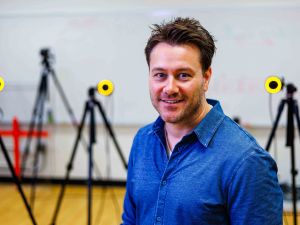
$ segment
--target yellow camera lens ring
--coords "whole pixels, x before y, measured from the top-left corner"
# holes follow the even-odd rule
[[[1,77],[0,78],[0,93],[2,91],[5,85],[4,79]]]
[[[114,87],[113,83],[109,80],[103,80],[99,82],[97,86],[98,92],[100,94],[105,95],[103,96],[107,96],[111,95],[114,89]]]
[[[282,83],[280,78],[276,76],[271,76],[267,78],[265,82],[265,88],[268,93],[273,94],[278,93],[282,88]]]

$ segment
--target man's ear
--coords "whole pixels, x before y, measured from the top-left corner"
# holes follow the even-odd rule
[[[203,75],[204,80],[203,85],[203,90],[206,92],[208,89],[209,84],[212,74],[212,69],[210,66],[205,72]]]

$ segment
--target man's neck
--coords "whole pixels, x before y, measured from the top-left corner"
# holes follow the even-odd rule
[[[201,121],[206,115],[210,110],[213,107],[210,105],[205,101],[204,105],[203,110],[197,118],[190,120],[190,122],[174,123],[170,123],[166,122],[165,125],[166,132],[168,135],[168,140],[172,148],[173,149],[176,144],[187,134],[191,132]]]

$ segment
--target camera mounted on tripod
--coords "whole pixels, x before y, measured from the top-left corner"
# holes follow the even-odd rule
[[[54,55],[51,53],[49,48],[44,48],[40,50],[40,54],[42,58],[42,65],[44,65],[49,71],[50,67],[50,63],[51,65],[54,60]]]
[[[287,113],[286,136],[286,146],[290,147],[291,153],[291,177],[292,189],[293,211],[293,215],[294,225],[297,225],[297,198],[296,177],[298,173],[296,168],[295,159],[295,129],[297,125],[299,136],[300,134],[300,118],[299,113],[298,104],[296,99],[294,99],[294,94],[297,90],[296,86],[291,83],[285,84],[283,78],[281,79],[276,76],[272,76],[266,79],[265,86],[266,90],[271,94],[277,93],[283,89],[283,87],[286,87],[286,98],[282,99],[279,105],[276,118],[273,124],[271,132],[265,149],[268,151],[271,145],[272,139],[274,138],[279,121],[285,105],[287,106]]]
[[[273,94],[277,93],[283,89],[285,87],[286,87],[287,95],[288,97],[293,95],[297,90],[296,86],[292,83],[285,84],[284,78],[280,78],[277,76],[271,76],[267,78],[265,82],[265,89],[266,89],[268,93]]]

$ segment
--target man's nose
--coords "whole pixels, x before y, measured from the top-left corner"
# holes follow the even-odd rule
[[[173,77],[169,76],[169,78],[167,80],[163,91],[164,91],[165,94],[170,95],[174,94],[178,92],[178,87],[176,81]]]

